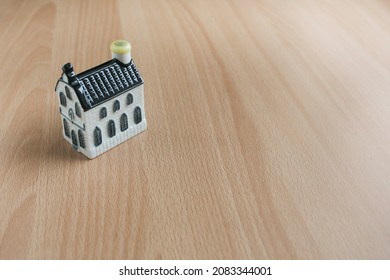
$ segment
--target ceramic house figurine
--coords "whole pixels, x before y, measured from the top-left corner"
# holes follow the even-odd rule
[[[92,159],[119,144],[145,130],[147,126],[144,109],[144,82],[138,71],[134,62],[131,57],[131,44],[124,40],[118,40],[111,43],[112,59],[100,65],[76,75],[71,64],[67,63],[62,67],[63,72],[55,87],[55,91],[58,96],[60,107],[60,116],[62,121],[64,138],[72,145],[74,149]]]

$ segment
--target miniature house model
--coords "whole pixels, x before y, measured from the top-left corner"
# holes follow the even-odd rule
[[[112,59],[91,69],[76,75],[70,62],[64,65],[62,75],[56,84],[55,91],[58,96],[60,107],[60,114],[62,122],[64,138],[72,145],[74,149],[84,154],[89,158],[93,158],[145,130],[147,126],[144,110],[144,83],[131,57],[131,46],[129,42],[119,39],[111,44]]]

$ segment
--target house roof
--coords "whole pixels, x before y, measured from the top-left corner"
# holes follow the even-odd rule
[[[125,65],[116,59],[112,59],[102,64],[76,75],[76,77],[79,82],[80,87],[74,89],[77,94],[84,111],[91,109],[119,95],[124,92],[143,84],[143,80],[138,71],[132,59],[129,65]]]

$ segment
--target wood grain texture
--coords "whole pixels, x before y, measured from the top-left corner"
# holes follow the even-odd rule
[[[261,259],[389,259],[390,253],[390,1],[307,1],[77,1],[0,1],[0,258],[23,259]],[[77,73],[110,59],[109,43],[118,38],[127,38],[133,44],[133,56],[145,81],[145,100],[148,125],[147,131],[93,160],[76,153],[63,138],[54,87],[64,63],[72,62]]]

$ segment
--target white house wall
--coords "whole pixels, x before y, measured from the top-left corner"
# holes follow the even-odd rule
[[[124,92],[117,97],[107,101],[100,105],[85,112],[85,121],[86,127],[85,140],[87,149],[84,154],[90,158],[92,158],[110,149],[128,139],[145,130],[147,126],[144,107],[144,97],[143,92],[144,86],[143,84],[129,91]],[[99,146],[95,147],[94,142],[94,130],[98,126],[102,133],[102,142]],[[122,132],[120,129],[120,118],[124,112],[127,114],[128,120],[128,129]],[[116,134],[114,137],[110,138],[108,132],[108,124],[111,119],[115,122]],[[135,124],[134,119],[134,111],[136,107],[140,107],[142,115],[142,122]],[[104,106],[107,110],[107,117],[100,119],[100,111]],[[115,112],[113,111],[114,103],[117,99],[120,103],[120,109]],[[127,106],[127,97],[130,92],[133,96],[133,103]]]
[[[56,87],[57,98],[58,97],[59,108],[61,119],[62,129],[62,133],[65,139],[72,145],[71,132],[73,129],[78,136],[78,130],[85,131],[84,122],[84,113],[80,103],[76,94],[71,86],[64,82],[60,80]],[[65,135],[64,124],[63,119],[66,119],[69,126],[69,130],[70,136]],[[61,92],[65,95],[66,99],[66,106],[62,106],[60,102],[60,94]],[[80,107],[81,117],[77,117],[75,106],[77,102]],[[66,96],[66,92],[65,87],[68,87],[71,96],[71,100]],[[69,109],[73,109],[72,110],[74,114],[74,118],[73,121],[69,115]]]

